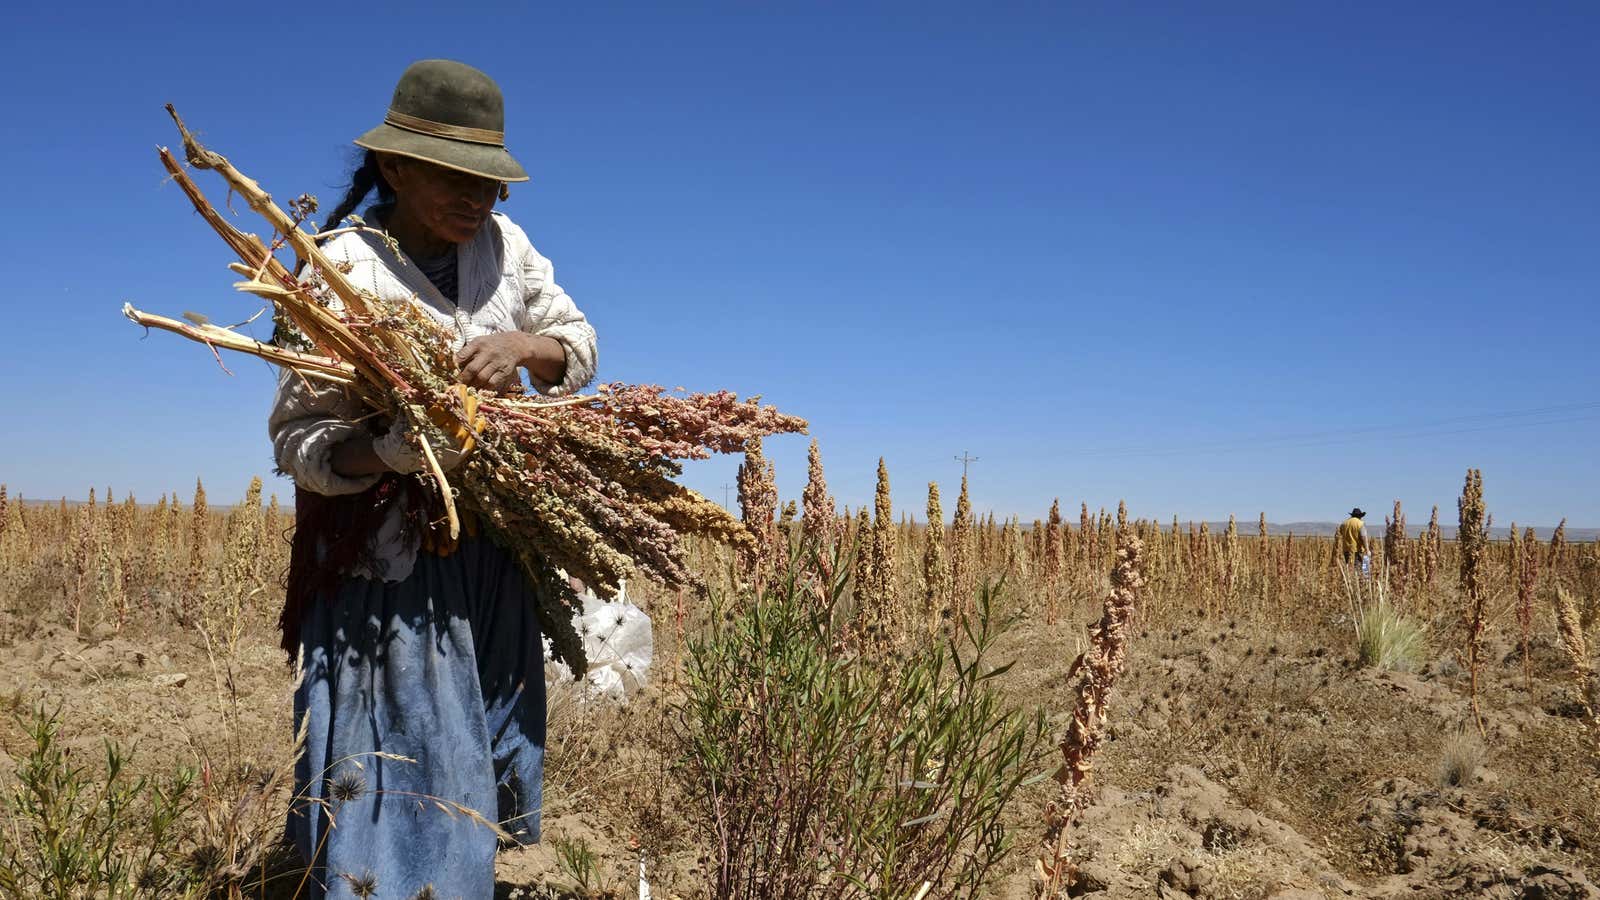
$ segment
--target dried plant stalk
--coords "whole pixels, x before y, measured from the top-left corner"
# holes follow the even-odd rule
[[[941,619],[949,618],[952,576],[950,563],[946,556],[942,507],[937,482],[928,482],[927,522],[924,546],[923,564],[924,586],[921,614],[930,628]]]
[[[1047,624],[1054,624],[1063,576],[1063,560],[1062,519],[1059,506],[1059,498],[1054,498],[1043,527],[1035,521],[1034,534],[1043,534],[1042,567],[1045,597],[1045,620]]]
[[[1386,565],[1391,595],[1395,600],[1403,602],[1407,596],[1410,561],[1407,557],[1408,546],[1406,520],[1401,502],[1398,498],[1394,501],[1392,517],[1386,518],[1386,527],[1383,542],[1383,558]]]
[[[948,553],[950,574],[951,614],[953,624],[958,626],[966,617],[976,584],[973,568],[973,516],[968,487],[968,479],[964,472],[950,530]]]
[[[315,378],[354,387],[358,385],[356,368],[334,358],[298,352],[262,343],[222,327],[211,325],[196,325],[145,312],[125,303],[122,310],[125,316],[141,326],[169,331],[214,348],[218,347],[255,356]]]
[[[540,598],[539,617],[557,658],[583,669],[582,644],[571,623],[580,603],[559,568],[603,592],[616,592],[625,579],[639,575],[672,588],[701,587],[687,566],[686,533],[748,547],[751,536],[725,510],[672,480],[681,473],[681,460],[741,451],[764,435],[805,431],[805,421],[725,392],[679,395],[654,385],[603,385],[592,395],[545,402],[475,391],[455,383],[454,338],[409,302],[392,303],[359,291],[320,250],[317,236],[300,230],[300,221],[316,210],[314,197],[293,201],[293,217],[224,157],[201,146],[170,107],[191,166],[214,171],[274,229],[270,245],[230,224],[207,200],[168,150],[160,150],[161,161],[199,213],[238,256],[239,289],[270,301],[280,322],[293,326],[318,352],[312,355],[265,346],[216,326],[190,326],[129,309],[129,318],[219,348],[249,353],[299,373],[345,383],[376,412],[406,421],[429,465],[421,478],[435,487],[451,541],[458,535],[457,503],[473,514],[488,535],[517,556]],[[465,462],[447,477],[432,450],[467,434],[477,434]],[[293,249],[301,279],[271,254],[282,245]]]
[[[1462,493],[1458,501],[1459,521],[1457,540],[1460,551],[1460,587],[1467,606],[1465,617],[1467,630],[1466,659],[1469,676],[1469,690],[1472,713],[1481,736],[1487,736],[1478,702],[1478,680],[1484,632],[1487,624],[1485,609],[1487,601],[1487,531],[1481,471],[1469,468]]]
[[[880,457],[878,464],[870,548],[875,578],[872,606],[866,610],[870,640],[879,648],[888,647],[897,642],[907,617],[901,601],[898,571],[898,535],[893,517],[889,477],[884,459]]]
[[[1093,758],[1103,740],[1108,697],[1126,665],[1130,629],[1144,585],[1143,542],[1131,529],[1119,534],[1111,590],[1104,599],[1102,619],[1090,629],[1089,647],[1074,662],[1067,677],[1077,676],[1073,714],[1059,745],[1063,762],[1053,775],[1058,785],[1057,796],[1045,807],[1045,830],[1035,871],[1040,881],[1039,898],[1056,898],[1070,884],[1071,868],[1064,837],[1071,819],[1087,805]]]
[[[1525,685],[1531,687],[1530,643],[1533,621],[1533,609],[1539,569],[1539,542],[1532,527],[1526,529],[1519,546],[1513,545],[1513,554],[1519,554],[1516,562],[1517,616],[1520,634],[1520,645]]]
[[[1585,716],[1585,724],[1598,752],[1600,752],[1600,673],[1596,673],[1590,660],[1590,654],[1576,602],[1564,587],[1556,590],[1556,610],[1559,638],[1572,666],[1573,676],[1577,684]]]
[[[758,438],[747,443],[744,459],[737,472],[737,487],[742,523],[752,539],[751,547],[739,554],[742,573],[752,584],[760,585],[766,576],[776,571],[775,563],[778,557],[777,536],[774,520],[778,504],[778,495],[773,464],[763,456],[761,442]]]
[[[829,494],[822,464],[818,442],[813,438],[808,451],[808,480],[802,496],[803,510],[802,523],[803,535],[814,545],[820,570],[821,580],[825,583],[831,580],[831,553],[840,530],[833,497]]]

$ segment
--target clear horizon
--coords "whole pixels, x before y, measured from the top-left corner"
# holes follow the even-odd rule
[[[264,479],[262,502],[265,506],[274,495],[287,515],[292,511],[293,484],[285,479]],[[26,505],[51,506],[64,501],[70,506],[88,503],[88,488],[82,496],[36,497],[18,492],[8,485],[9,500],[22,500]],[[1555,528],[1563,523],[1515,522],[1490,521],[1494,534],[1515,525],[1519,531],[1532,527],[1540,540],[1549,540]],[[1346,516],[1323,519],[1275,519],[1268,515],[1268,527],[1280,529],[1296,525],[1336,527]],[[1569,539],[1576,533],[1580,540],[1600,540],[1600,527],[1582,523],[1564,522]],[[231,509],[244,499],[244,489],[235,500],[216,494],[213,488],[207,488],[207,506],[211,509]],[[1431,505],[1418,520],[1411,509],[1402,506],[1408,533],[1415,534],[1426,530]],[[1381,532],[1392,511],[1392,504],[1378,516],[1369,511],[1366,521],[1369,533]],[[1255,535],[1261,511],[1249,516],[1235,514],[1241,533]],[[1226,524],[1227,515],[1188,519],[1180,517],[1180,526]],[[926,503],[917,513],[896,506],[896,522],[902,513],[913,524],[922,524],[926,518]],[[980,521],[993,512],[998,525],[1008,521],[1012,516],[993,509],[974,508],[974,517]],[[135,491],[135,503],[141,507],[153,507],[175,492],[169,491],[155,494],[155,499],[142,498]],[[1082,508],[1074,505],[1070,511],[1063,502],[1062,511],[1064,523],[1076,528]],[[1170,529],[1172,517],[1139,515],[1130,510],[1130,518],[1151,520],[1163,529]],[[947,523],[953,519],[954,497],[945,494],[941,486],[941,497]],[[1448,534],[1456,528],[1456,521],[1446,517],[1446,508],[1440,505],[1440,526]],[[1047,511],[1030,519],[1018,511],[1024,529],[1047,517]],[[179,500],[187,507],[193,500],[193,487],[186,491],[176,491]],[[106,485],[119,505],[128,495],[117,491],[114,485]],[[104,504],[106,495],[101,486],[94,486],[96,503]],[[1091,516],[1103,512],[1114,514],[1115,508],[1090,508]],[[729,508],[737,514],[737,503],[730,491]],[[799,505],[800,497],[780,497],[780,504],[792,499]],[[274,484],[282,485],[287,491],[281,493],[271,490]],[[835,510],[842,517],[845,508],[841,503]],[[850,506],[852,513],[859,507]]]

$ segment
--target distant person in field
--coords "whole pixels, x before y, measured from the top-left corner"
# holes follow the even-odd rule
[[[445,897],[493,898],[497,824],[518,844],[539,840],[546,725],[545,681],[537,593],[513,554],[481,535],[472,518],[463,517],[459,542],[451,541],[417,435],[402,420],[388,421],[344,389],[284,371],[268,425],[278,466],[296,483],[296,526],[283,619],[284,645],[304,668],[294,700],[294,724],[307,730],[288,831],[313,874],[310,896]],[[543,395],[571,394],[594,378],[596,334],[519,226],[492,207],[528,175],[504,146],[502,92],[486,74],[459,62],[425,59],[403,72],[383,123],[355,140],[366,151],[347,191],[322,228],[338,229],[370,194],[376,201],[360,212],[366,226],[329,238],[321,248],[355,285],[395,304],[407,304],[454,334],[459,383],[486,390],[522,391],[524,374]],[[428,447],[445,469],[454,469],[470,454],[474,434],[463,428]],[[276,341],[292,346],[305,339],[282,325]]]
[[[1349,516],[1337,529],[1335,541],[1335,553],[1344,564],[1360,567],[1368,548],[1368,539],[1364,530],[1364,511],[1358,507],[1352,510]]]

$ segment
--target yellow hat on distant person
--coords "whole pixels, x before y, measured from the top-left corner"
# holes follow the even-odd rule
[[[401,75],[383,123],[354,140],[358,147],[429,161],[451,169],[502,182],[523,182],[530,178],[505,147],[503,95],[494,81],[480,70],[453,60],[431,59],[412,63]]]

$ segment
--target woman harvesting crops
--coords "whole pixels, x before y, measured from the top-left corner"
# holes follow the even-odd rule
[[[295,720],[308,734],[296,781],[303,800],[291,815],[290,832],[326,894],[492,896],[496,820],[513,841],[538,840],[545,723],[543,660],[534,586],[513,555],[463,520],[458,541],[442,528],[444,513],[422,479],[432,457],[447,474],[470,455],[477,435],[457,422],[441,421],[442,442],[408,426],[402,416],[386,422],[340,385],[314,382],[286,369],[269,422],[276,460],[296,482],[297,524],[283,624],[286,646],[298,650],[304,670],[295,698]],[[367,225],[324,242],[323,253],[356,285],[389,302],[410,302],[456,337],[460,383],[483,389],[521,389],[521,372],[545,395],[570,394],[594,377],[595,331],[552,278],[551,265],[507,217],[490,211],[507,183],[528,178],[504,146],[501,92],[485,74],[457,62],[430,60],[412,64],[401,77],[384,123],[356,140],[368,152],[323,230],[338,226],[373,191],[378,201],[363,214]],[[461,391],[471,424],[474,399]]]

